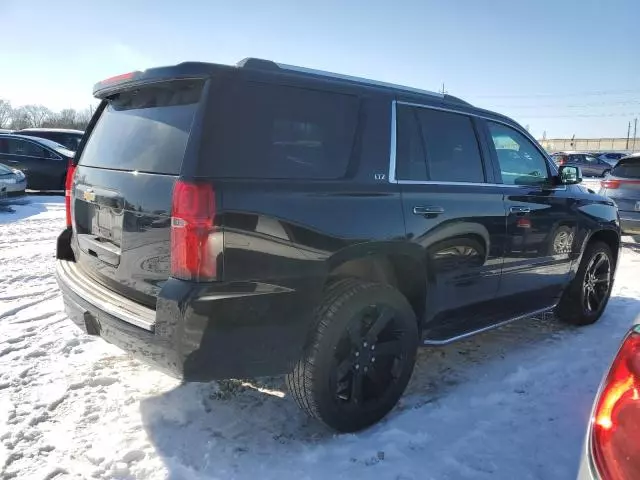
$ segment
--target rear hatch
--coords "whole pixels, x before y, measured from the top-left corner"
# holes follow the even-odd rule
[[[600,193],[607,196],[615,201],[620,212],[640,212],[640,157],[633,157],[631,158],[621,159],[612,170],[610,176],[601,182],[602,187]]]
[[[112,85],[105,94],[95,121],[81,150],[75,174],[71,202],[74,238],[72,244],[77,262],[84,273],[105,286],[142,304],[155,308],[156,297],[170,273],[170,239],[172,191],[181,170],[198,107],[203,100],[204,79],[153,79],[152,83],[131,83],[127,76],[121,89]]]

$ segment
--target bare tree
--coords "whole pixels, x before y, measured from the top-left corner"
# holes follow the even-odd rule
[[[11,129],[18,130],[30,127],[31,126],[30,122],[29,117],[24,107],[20,107],[16,109],[13,109],[12,114]]]
[[[63,128],[67,128],[71,129],[76,128],[76,120],[77,114],[76,110],[70,108],[68,109],[64,109],[58,113],[51,113],[43,123],[42,126],[44,127]]]
[[[42,127],[45,121],[52,113],[48,108],[41,105],[26,105],[20,108],[25,112],[30,127]]]
[[[12,108],[10,102],[6,100],[0,99],[0,128],[7,128],[11,120],[12,114]]]
[[[85,130],[91,119],[93,115],[94,107],[90,106],[82,111],[78,111],[75,118],[75,128],[82,130]]]

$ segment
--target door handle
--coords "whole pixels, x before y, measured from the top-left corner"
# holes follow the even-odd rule
[[[435,216],[444,213],[444,208],[437,206],[415,206],[413,209],[413,214],[417,215],[430,216]]]
[[[510,212],[510,213],[521,214],[530,213],[531,211],[532,210],[528,207],[522,206],[513,206],[509,208]]]

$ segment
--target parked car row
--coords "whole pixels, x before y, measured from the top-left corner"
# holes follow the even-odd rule
[[[551,157],[557,166],[568,165],[577,166],[581,168],[582,172],[585,176],[594,176],[603,177],[611,171],[612,165],[607,161],[597,156],[585,152],[569,151],[562,152],[556,152],[551,155]]]

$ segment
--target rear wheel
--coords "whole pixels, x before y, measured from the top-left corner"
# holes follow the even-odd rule
[[[556,311],[559,318],[564,322],[576,325],[588,325],[597,321],[602,314],[608,302],[611,292],[614,269],[614,262],[612,252],[608,245],[602,242],[595,242],[588,245],[584,252],[582,260],[575,277],[563,295]]]
[[[393,408],[404,391],[409,380],[414,366],[418,340],[418,329],[414,312],[403,295],[395,289],[387,285],[371,283],[353,279],[344,279],[331,284],[325,292],[324,298],[316,314],[316,329],[303,355],[287,378],[288,389],[299,406],[311,416],[320,420],[333,429],[344,432],[356,431],[374,424],[382,418]]]

